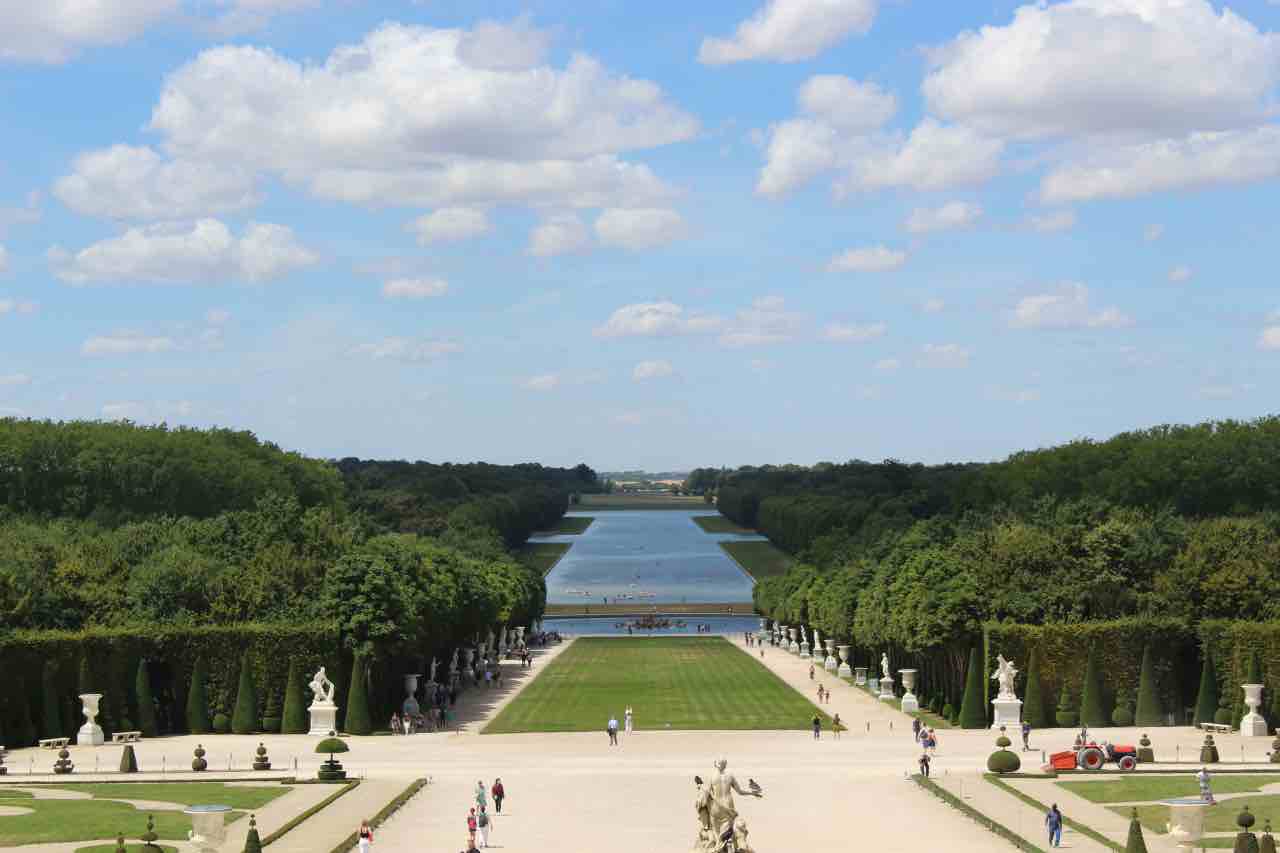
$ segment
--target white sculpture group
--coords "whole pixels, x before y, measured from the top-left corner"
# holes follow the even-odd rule
[[[764,792],[754,780],[748,779],[748,785],[745,791],[732,773],[726,772],[727,762],[724,758],[714,762],[715,774],[707,784],[695,775],[695,782],[698,787],[694,806],[699,822],[697,839],[693,847],[693,853],[719,853],[726,848],[726,841],[731,839],[733,843],[731,849],[739,853],[752,853],[748,840],[748,830],[745,820],[738,814],[733,796],[735,792],[743,796],[762,797]]]
[[[310,717],[309,735],[324,737],[337,731],[336,719],[338,707],[334,700],[335,685],[326,676],[325,668],[322,666],[310,682],[309,686],[313,693],[313,700],[308,709]]]
[[[992,730],[998,730],[1003,727],[1007,727],[1011,730],[1017,730],[1020,726],[1022,701],[1017,698],[1014,687],[1014,682],[1019,671],[1012,661],[999,654],[997,660],[997,667],[990,679],[998,682],[998,696],[992,700],[993,710]]]

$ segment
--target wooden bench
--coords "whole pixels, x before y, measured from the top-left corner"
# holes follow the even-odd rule
[[[38,741],[39,747],[49,749],[58,749],[69,746],[70,738],[64,737],[56,738],[42,739]]]
[[[142,731],[122,731],[113,733],[112,738],[112,743],[121,743],[136,742],[142,739]]]
[[[1231,734],[1233,730],[1231,724],[1206,723],[1199,724],[1199,728],[1204,731],[1219,734]]]

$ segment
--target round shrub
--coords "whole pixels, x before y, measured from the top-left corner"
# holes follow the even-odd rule
[[[955,709],[953,707],[950,703],[946,703],[943,707],[942,716],[950,722],[956,715]]]
[[[1059,727],[1068,728],[1073,728],[1078,724],[1079,715],[1078,711],[1072,710],[1065,710],[1060,708],[1056,713],[1056,720]]]
[[[214,716],[212,724],[213,731],[219,734],[224,734],[229,733],[231,726],[229,717],[225,713],[220,713]]]
[[[1134,721],[1134,713],[1126,706],[1121,705],[1116,707],[1112,714],[1112,721],[1114,725],[1124,727],[1132,725]]]
[[[1220,724],[1232,724],[1232,713],[1230,709],[1226,708],[1219,708],[1214,715],[1214,722]]]
[[[1015,772],[1020,769],[1020,759],[1017,754],[1006,749],[1000,749],[990,755],[987,762],[987,767],[990,772],[1001,774]]]
[[[996,745],[1002,749],[1006,749],[1013,743],[1007,736],[1002,733],[996,740]]]
[[[282,720],[280,717],[264,717],[262,721],[262,728],[264,732],[271,733],[279,733],[281,728]]]

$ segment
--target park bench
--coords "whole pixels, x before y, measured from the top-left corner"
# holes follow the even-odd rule
[[[136,742],[142,739],[142,731],[122,731],[113,733],[112,738],[113,743],[119,743]]]
[[[1231,734],[1233,730],[1231,724],[1223,724],[1204,722],[1199,724],[1199,728],[1204,731],[1219,734]]]
[[[70,738],[66,737],[61,737],[57,738],[52,738],[42,739],[38,741],[39,747],[49,749],[58,749],[69,746]]]

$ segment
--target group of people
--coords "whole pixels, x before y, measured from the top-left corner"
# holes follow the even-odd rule
[[[619,722],[615,714],[607,721],[606,730],[610,745],[615,746],[619,745],[618,735],[619,733]],[[633,732],[634,718],[633,709],[628,705],[624,711],[623,720],[623,730],[627,735]]]
[[[467,853],[477,849],[477,841],[480,848],[487,848],[492,840],[496,815],[501,814],[503,801],[505,797],[505,788],[500,777],[495,779],[491,787],[487,788],[482,780],[477,780],[475,792],[475,805],[471,807],[466,818],[468,833],[468,842]],[[493,798],[494,810],[491,814],[488,810],[488,796]]]
[[[835,739],[839,739],[841,732],[845,729],[838,712],[832,717],[832,732]],[[814,740],[820,739],[822,724],[821,716],[815,713],[811,722]]]
[[[456,715],[450,705],[429,708],[424,712],[412,713],[406,712],[402,715],[394,712],[389,722],[390,732],[394,735],[408,735],[417,733],[439,731],[447,731],[452,725]]]

